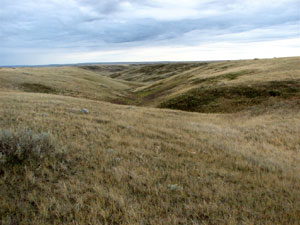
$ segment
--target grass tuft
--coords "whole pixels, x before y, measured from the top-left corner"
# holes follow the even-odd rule
[[[49,133],[35,133],[31,130],[27,130],[16,132],[9,130],[4,129],[0,131],[0,153],[1,165],[6,165],[4,166],[10,165],[23,164],[27,162],[31,162],[38,161],[54,153],[55,153],[57,147],[53,138]]]

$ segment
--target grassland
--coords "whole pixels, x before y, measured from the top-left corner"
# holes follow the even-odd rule
[[[0,68],[0,128],[15,132],[30,130],[38,134],[44,132],[52,135],[56,143],[58,153],[32,162],[25,161],[12,164],[0,164],[0,222],[4,224],[168,224],[300,224],[300,111],[299,82],[300,76],[299,57],[279,59],[157,65],[136,65],[80,67],[28,68]],[[84,108],[88,109],[89,113],[80,112]],[[181,109],[182,111],[167,108]]]

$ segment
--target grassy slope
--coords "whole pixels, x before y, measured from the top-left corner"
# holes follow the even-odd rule
[[[273,88],[271,81],[277,81],[280,90],[280,82],[284,82],[283,86],[288,82],[296,82],[296,88],[299,89],[300,67],[299,69],[300,57],[293,58],[268,59],[264,60],[253,60],[235,61],[201,64],[197,67],[170,77],[145,86],[136,90],[137,104],[149,106],[160,106],[180,109],[192,111],[206,112],[200,106],[202,105],[207,106],[222,112],[219,108],[226,108],[227,102],[233,99],[233,103],[239,103],[239,98],[244,98],[246,94],[234,95],[226,95],[226,93],[239,88],[249,88],[251,92],[255,92],[259,95],[263,94],[260,90],[267,88],[271,90],[276,91],[278,87]],[[182,107],[180,100],[184,99],[185,102],[190,102],[194,100],[189,96],[196,96],[195,107],[191,109],[187,107]],[[219,96],[206,104],[207,97],[202,95],[211,91],[210,96],[214,95],[215,90],[219,90]],[[283,90],[283,95],[286,95],[286,90]],[[263,100],[268,100],[267,96]],[[226,96],[225,99],[221,96]]]
[[[169,77],[191,70],[198,67],[204,63],[166,63],[168,64],[158,63],[160,64],[131,65],[128,69],[113,73],[109,75],[110,77],[130,81],[147,82],[151,83],[151,82],[168,78]]]
[[[76,67],[51,67],[47,68],[0,68],[0,89],[40,93],[49,93],[77,97],[81,97],[89,99],[110,101],[121,98],[126,97],[128,90],[137,85],[122,81],[117,81],[102,75],[97,72]]]
[[[98,72],[81,69],[87,78],[97,79],[96,82],[84,82],[76,67],[73,74],[65,72],[71,68],[15,69],[1,69],[0,70],[1,87],[0,94],[0,127],[16,130],[30,128],[37,132],[48,131],[52,133],[65,153],[65,159],[48,159],[38,167],[20,165],[0,171],[0,217],[2,224],[255,224],[297,224],[300,219],[300,146],[299,137],[300,129],[299,98],[278,101],[272,98],[272,104],[257,105],[243,112],[227,114],[203,114],[162,109],[116,105],[99,101],[89,100],[93,94],[102,99],[113,99],[111,90],[95,88],[95,93],[86,87],[97,87],[104,83],[115,88],[117,94],[125,92],[136,85],[100,76]],[[228,63],[204,65],[183,73],[183,80],[172,90],[177,95],[200,85],[208,85],[207,81],[195,84],[195,79],[205,79],[221,74],[242,70],[259,70],[264,72],[221,81],[233,86],[252,82],[261,83],[273,80],[299,79],[298,69],[293,61],[299,59],[293,59],[280,59],[280,65],[268,60],[229,62],[236,66],[230,69]],[[75,88],[74,84],[81,85],[75,97],[64,96],[64,92],[60,91],[50,94],[32,93],[24,92],[20,86],[26,78],[21,73],[30,71],[31,83],[43,84],[56,90]],[[164,82],[178,80],[180,76],[174,75],[158,82]],[[89,114],[83,114],[79,111],[83,108],[89,109]],[[172,191],[170,186],[177,183],[178,188]],[[272,71],[267,64],[272,62]],[[204,74],[202,70],[212,71]],[[205,66],[214,68],[205,70]]]

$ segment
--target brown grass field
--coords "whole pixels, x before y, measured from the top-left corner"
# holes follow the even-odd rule
[[[0,224],[46,224],[163,225],[258,224],[299,224],[300,214],[300,57],[200,63],[181,63],[140,65],[28,68],[0,68]],[[21,135],[30,131],[38,134],[45,132],[50,135],[55,146],[46,146],[49,152],[37,157],[29,148],[25,159],[20,158],[22,142],[27,142]],[[7,130],[21,136],[16,142],[17,156],[9,161],[4,152],[12,145],[4,135]],[[88,109],[88,113],[80,112],[84,108]],[[28,138],[35,144],[36,139]]]

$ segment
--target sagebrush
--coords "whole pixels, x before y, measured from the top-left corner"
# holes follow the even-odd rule
[[[1,164],[19,164],[28,161],[33,161],[40,160],[45,157],[52,155],[56,152],[57,146],[53,137],[50,133],[43,132],[41,133],[36,133],[30,129],[16,132],[11,130],[4,129],[0,131],[0,150]]]

